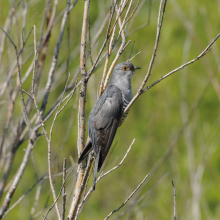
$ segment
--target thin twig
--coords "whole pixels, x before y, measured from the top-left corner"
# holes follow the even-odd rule
[[[103,92],[103,89],[105,80],[108,67],[109,60],[112,52],[113,50],[113,43],[115,35],[116,29],[116,25],[115,25],[112,32],[111,38],[109,43],[108,50],[105,63],[104,67],[103,74],[100,85],[99,92],[99,96],[101,96]],[[123,11],[122,9],[121,11],[123,1],[121,1],[121,3],[119,7],[119,8],[118,10],[117,3],[115,7],[117,12],[117,16],[120,22],[121,22],[121,18],[119,16]],[[115,1],[116,3],[116,0]]]
[[[89,48],[88,52],[90,59],[92,66],[93,64],[92,54],[91,43],[91,37],[90,22],[90,14],[89,12],[88,19],[88,36],[89,40],[88,38]]]
[[[44,219],[42,220],[47,220],[47,216],[52,209],[55,205],[55,203],[56,205],[59,198],[62,193],[62,191],[66,181],[74,169],[74,167],[73,167],[70,172],[67,176],[64,183],[61,188],[57,197],[53,204],[49,209],[44,217]]]
[[[63,163],[63,188],[62,192],[63,202],[62,219],[63,220],[65,219],[66,202],[66,195],[65,186],[66,172],[66,158],[64,158]]]
[[[37,205],[38,204],[41,191],[42,187],[43,181],[41,181],[39,186],[38,187],[36,191],[35,199],[33,207],[31,209],[30,219],[32,219],[33,216],[36,209]]]
[[[147,195],[151,194],[152,192],[155,188],[157,186],[163,182],[163,180],[171,173],[167,173],[163,175],[150,189],[148,189],[146,193],[142,194],[141,193],[141,191],[138,191],[141,196],[136,200],[131,203],[133,204],[128,205],[126,209],[119,214],[114,218],[112,219],[114,220],[118,219],[122,216],[127,212],[131,211],[133,207],[145,199]],[[148,200],[148,204],[150,204],[152,201],[153,200]],[[138,194],[136,194],[136,199],[138,196]]]
[[[174,220],[176,220],[176,190],[173,180],[172,183],[174,196]]]
[[[127,34],[127,37],[131,35],[142,28],[143,28],[149,25],[150,24],[151,12],[151,8],[152,0],[149,0],[149,8],[148,15],[148,19],[147,23],[144,24],[139,26],[140,27],[135,28],[134,30]],[[132,21],[130,23],[128,29],[128,33],[130,29],[131,28],[134,21],[140,10],[144,4],[146,0],[145,0],[143,1],[142,1],[139,7],[139,8],[133,17]]]
[[[137,9],[137,8],[139,4],[140,0],[138,0],[137,4],[136,4],[135,8],[129,17],[125,22],[125,24],[127,24],[134,14]]]
[[[142,52],[140,51],[131,58],[130,57],[130,61],[136,56]]]
[[[104,220],[106,220],[112,215],[116,212],[120,210],[125,204],[126,206],[126,204],[131,198],[138,190],[141,186],[146,180],[150,174],[147,174],[143,180],[142,181],[137,187],[130,195],[122,204],[121,206],[114,210],[110,213],[109,214]]]
[[[48,173],[46,173],[34,183],[32,187],[25,192],[11,207],[6,211],[4,216],[5,216],[14,208],[22,201],[29,192],[31,192],[34,187],[38,184],[46,179],[50,178],[49,177]],[[72,172],[72,168],[73,169],[77,166],[72,166],[74,167],[71,167],[67,169],[67,173]],[[55,177],[63,175],[63,172],[60,173],[52,175],[52,177]]]
[[[133,140],[127,151],[125,155],[119,164],[108,171],[100,176],[100,179],[107,175],[122,165],[122,164],[130,151],[136,139],[133,139]]]
[[[42,128],[45,135],[48,146],[48,170],[50,186],[52,193],[54,201],[58,200],[57,199],[55,191],[53,184],[52,178],[51,167],[51,134],[53,127],[55,119],[53,121],[50,131],[50,137],[48,137],[47,130],[46,132],[45,126],[42,119],[42,114],[41,116],[40,110],[38,106],[34,92],[34,84],[35,74],[36,68],[35,70],[36,65],[34,61],[33,75],[32,80],[32,95],[34,99],[35,106],[37,110],[38,116],[38,118],[41,123]],[[34,42],[35,50],[35,55],[37,55],[36,40],[36,29],[34,25],[34,38],[35,44]],[[55,203],[55,206],[57,214],[58,219],[61,220],[61,217],[58,205],[59,204]],[[59,104],[58,108],[59,110],[59,106],[60,106]],[[55,116],[56,118],[56,115]]]
[[[178,71],[182,69],[190,64],[195,63],[193,62],[197,61],[205,55],[211,50],[211,47],[220,36],[220,34],[218,34],[210,44],[206,47],[204,51],[201,52],[203,53],[201,53],[195,58],[184,64],[168,73],[159,79],[149,86],[148,86],[141,92],[143,93],[147,91],[157,84],[158,83],[169,76]]]
[[[46,32],[42,39],[40,40],[41,44],[40,46],[39,44],[39,49],[40,51],[42,46],[43,48],[43,44],[44,45],[47,40],[48,42],[48,38],[50,38],[51,31],[54,21],[57,9],[58,1],[59,0],[54,0],[54,2],[52,12],[50,16],[50,19],[48,20]],[[65,11],[63,12],[66,12],[66,8]],[[47,12],[48,14],[48,11]],[[64,16],[63,17],[64,19]]]
[[[16,0],[13,0],[11,3],[11,7],[9,11],[9,13],[6,19],[4,27],[4,29],[7,33],[9,26],[10,28],[11,23],[12,15],[14,9],[15,1]],[[6,39],[6,35],[2,35],[1,38],[0,54],[0,65],[1,67],[3,53],[4,49],[5,39]]]
[[[30,131],[32,129],[30,121],[28,117],[27,109],[25,103],[23,94],[22,89],[21,73],[21,69],[19,59],[19,54],[17,48],[17,47],[13,41],[7,33],[2,27],[1,25],[0,27],[10,41],[14,47],[16,54],[17,63],[18,71],[19,86],[21,95],[22,103],[22,109],[24,117],[25,122],[28,126]]]
[[[132,55],[135,43],[135,42],[134,40],[131,52],[129,56],[128,61],[130,61],[131,55]]]
[[[114,67],[119,57],[130,42],[130,40],[129,40],[126,45],[125,36],[123,32],[123,29],[125,25],[125,22],[131,9],[131,8],[133,1],[130,1],[130,3],[127,10],[124,18],[122,23],[121,23],[119,18],[119,25],[120,29],[118,34],[113,45],[112,45],[113,47],[119,38],[121,34],[122,38],[122,42],[120,47],[115,58],[110,67],[106,77],[105,80],[103,88],[103,90],[105,89],[108,83],[108,81],[110,77]]]
[[[43,100],[40,111],[41,111],[41,115],[43,115],[43,113],[46,107],[50,92],[51,87],[53,82],[55,68],[56,68],[58,58],[60,47],[60,46],[62,39],[66,23],[69,12],[69,10],[70,0],[67,0],[65,11],[62,21],[61,26],[57,43],[54,54],[50,70],[49,71],[47,83]]]
[[[48,144],[48,171],[50,184],[54,200],[54,202],[58,200],[57,199],[55,191],[53,184],[52,178],[51,167],[51,147],[52,133],[55,122],[59,113],[59,110],[61,103],[63,97],[69,80],[69,75],[66,83],[62,96],[61,100],[58,106],[57,111],[56,113],[50,129],[50,135],[48,140],[45,128],[44,131]],[[55,203],[55,206],[57,213],[58,218],[61,219],[60,213],[59,210],[58,205],[59,204]]]
[[[138,91],[126,108],[122,117],[121,116],[121,121],[124,116],[130,109],[133,104],[138,98],[141,94],[144,87],[150,75],[153,65],[155,59],[158,46],[160,34],[163,20],[164,12],[165,12],[166,4],[167,0],[165,0],[163,8],[163,13],[162,10],[162,6],[163,0],[161,0],[160,3],[158,16],[157,31],[155,42],[154,49],[150,63],[148,69],[148,71],[141,85],[138,90]],[[120,122],[119,124],[121,124]]]
[[[62,99],[66,90],[69,79],[69,77],[68,77],[61,99],[61,101],[60,101],[53,121],[50,130],[50,136],[48,137],[46,130],[43,123],[42,118],[41,119],[41,124],[43,128],[44,133],[48,144],[48,170],[49,178],[51,189],[53,195],[55,206],[57,213],[58,218],[61,219],[61,218],[57,202],[56,203],[57,199],[55,191],[53,184],[52,178],[51,167],[51,147],[52,133],[55,122],[57,117],[59,113],[59,109],[62,101]],[[37,109],[38,109],[36,102],[36,98],[35,100],[35,104]],[[40,113],[38,110],[39,117],[41,117]]]
[[[165,13],[166,4],[167,0],[164,1],[163,12],[162,10],[162,6],[163,0],[161,0],[160,4],[158,17],[157,30],[156,38],[155,43],[154,49],[150,63],[148,69],[146,76],[143,82],[142,83],[141,87],[139,89],[140,92],[144,87],[146,83],[147,82],[151,72],[154,62],[156,55],[157,50],[159,42],[161,30],[163,22],[164,13]]]
[[[96,67],[99,60],[104,49],[106,45],[108,40],[109,40],[110,35],[113,30],[115,25],[116,25],[116,21],[114,24],[111,30],[110,29],[111,25],[111,21],[112,21],[115,10],[116,5],[118,1],[119,0],[116,0],[114,4],[110,15],[109,22],[108,26],[107,31],[106,37],[100,50],[92,67],[88,73],[87,79],[88,78],[89,78],[93,72]]]

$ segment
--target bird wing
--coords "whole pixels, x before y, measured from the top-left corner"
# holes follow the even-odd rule
[[[94,152],[100,152],[99,159],[98,171],[99,171],[107,155],[113,141],[116,132],[118,127],[120,117],[121,117],[123,105],[122,93],[120,89],[113,85],[108,86],[102,96],[94,107],[93,113],[93,117],[92,119],[94,128],[96,129],[96,138],[91,138],[94,150]],[[101,147],[100,151],[95,148],[99,148]]]

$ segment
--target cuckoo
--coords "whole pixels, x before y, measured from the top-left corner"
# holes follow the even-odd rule
[[[111,145],[113,141],[121,118],[123,114],[125,109],[131,100],[132,96],[131,79],[136,70],[141,68],[133,65],[131,62],[126,62],[118,64],[114,67],[111,78],[105,90],[96,103],[92,109],[89,116],[88,123],[88,130],[90,141],[88,141],[77,163],[81,163],[91,151],[93,149],[94,154],[95,158],[95,164],[93,178],[93,190],[95,190],[96,178],[97,173],[101,168],[110,149]],[[122,122],[126,116],[126,115],[122,118]]]

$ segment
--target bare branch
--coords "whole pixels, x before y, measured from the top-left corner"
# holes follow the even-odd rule
[[[174,220],[176,220],[176,190],[173,180],[172,183],[174,196]]]
[[[220,34],[218,34],[212,42],[206,47],[204,51],[201,52],[203,53],[201,53],[195,58],[188,62],[173,70],[162,77],[149,86],[145,87],[147,88],[142,91],[142,93],[143,93],[147,91],[157,84],[158,83],[169,76],[178,71],[182,69],[190,64],[195,63],[193,62],[197,61],[205,55],[211,50],[211,47],[220,36]]]
[[[138,93],[142,93],[141,92],[145,85],[148,80],[149,77],[153,66],[156,55],[157,50],[159,42],[161,30],[163,21],[163,17],[165,12],[166,4],[167,0],[164,1],[164,5],[162,9],[163,0],[161,0],[160,3],[159,11],[158,16],[157,31],[155,43],[154,49],[150,63],[148,69],[148,71],[138,91]],[[163,12],[162,10],[163,8]]]
[[[64,183],[63,184],[56,199],[53,204],[49,209],[44,217],[44,219],[42,220],[47,220],[47,216],[52,209],[55,205],[55,203],[56,205],[59,198],[62,193],[62,191],[66,181],[72,172],[74,168],[75,167],[73,167],[70,172],[67,176]]]
[[[136,4],[135,8],[129,17],[125,22],[126,25],[132,17],[136,11],[139,4],[140,0],[138,0],[137,4]]]
[[[24,119],[30,130],[32,129],[31,126],[30,119],[29,121],[27,110],[25,103],[23,94],[22,89],[21,72],[20,64],[19,59],[19,54],[17,48],[17,47],[13,41],[7,33],[2,27],[1,25],[0,27],[10,41],[14,47],[16,54],[17,62],[18,72],[19,86],[21,95],[22,103],[22,109],[24,117]]]
[[[34,204],[31,210],[30,218],[32,218],[32,216],[33,216],[37,206],[39,199],[42,187],[43,181],[41,181],[40,184],[37,189],[36,192]]]
[[[123,22],[121,23],[120,19],[119,18],[119,23],[120,29],[117,37],[113,45],[114,46],[117,41],[118,40],[120,35],[122,36],[122,42],[120,47],[115,58],[110,67],[104,82],[103,91],[106,88],[107,84],[112,72],[115,65],[118,60],[119,57],[130,42],[130,40],[129,40],[126,45],[126,43],[125,36],[123,31],[124,25],[125,27],[125,22],[131,9],[131,8],[133,1],[130,1],[130,3],[126,12]]]
[[[138,190],[141,186],[146,180],[150,174],[147,174],[143,180],[142,181],[137,187],[130,195],[122,204],[121,206],[114,210],[110,213],[109,214],[104,220],[106,220],[112,215],[116,212],[120,210],[125,204],[126,206],[126,204],[131,198]]]
[[[116,5],[118,1],[119,0],[116,0],[113,6],[109,19],[109,23],[108,25],[106,37],[100,50],[94,63],[92,67],[88,73],[88,78],[90,77],[96,67],[99,60],[104,49],[106,45],[108,40],[109,40],[110,35],[113,30],[115,25],[116,25],[116,21],[114,24],[110,32],[111,22],[112,21],[115,10]]]
[[[151,8],[152,0],[149,0],[149,8],[148,15],[148,19],[147,23],[144,24],[139,26],[140,27],[135,28],[134,30],[127,34],[127,37],[131,35],[137,31],[149,25],[150,24],[151,12]],[[131,28],[134,21],[140,10],[144,4],[146,0],[145,0],[143,1],[142,1],[139,7],[134,15],[132,20],[129,25],[128,29],[128,33],[130,29]]]
[[[127,151],[125,155],[119,164],[108,171],[100,176],[100,179],[107,175],[122,165],[122,164],[130,151],[136,139],[133,139],[133,140]]]
[[[85,106],[86,98],[87,80],[86,59],[86,49],[87,27],[89,14],[90,0],[85,0],[84,9],[83,22],[82,27],[81,44],[80,61],[82,80],[80,94],[79,102],[78,121],[78,138],[77,143],[78,155],[80,155],[84,147],[85,137]],[[85,161],[78,166],[76,184],[73,198],[67,220],[68,219],[70,220],[75,218],[80,199],[81,199],[82,192],[81,185],[82,184],[86,166]]]
[[[57,43],[54,54],[50,70],[48,76],[48,78],[47,83],[43,100],[40,111],[42,116],[44,111],[45,110],[48,99],[54,76],[54,72],[56,67],[61,43],[65,27],[65,26],[69,12],[69,10],[70,0],[67,0],[65,11],[62,21],[59,35]]]
[[[34,183],[32,187],[25,192],[13,205],[6,211],[4,216],[5,216],[15,207],[23,200],[28,193],[32,191],[33,188],[46,179],[50,177],[49,176],[47,172],[46,174],[45,174]],[[75,167],[75,166],[68,168],[67,172],[70,173],[72,172]],[[52,177],[55,177],[63,175],[63,173],[60,173],[52,175]]]
[[[30,137],[27,148],[26,148],[24,157],[20,166],[13,181],[5,198],[1,208],[0,209],[0,218],[1,220],[5,213],[8,208],[14,193],[21,178],[27,165],[28,161],[32,151],[34,143],[34,140],[36,140],[36,134],[34,130],[32,130],[30,134]]]
[[[56,114],[51,127],[50,132],[50,137],[48,137],[47,130],[46,132],[45,126],[42,119],[42,116],[39,109],[34,92],[34,88],[35,70],[36,70],[35,68],[36,64],[34,64],[33,72],[32,85],[32,96],[34,99],[35,106],[37,110],[38,116],[38,118],[40,122],[43,129],[43,131],[45,135],[48,146],[48,170],[50,186],[52,193],[54,201],[56,201],[57,200],[55,190],[53,185],[51,169],[51,134],[55,120],[57,114]],[[55,206],[57,214],[58,219],[61,220],[61,218],[58,205],[59,204],[55,203]],[[34,36],[34,37],[35,44],[34,42],[35,49],[35,55],[37,55],[36,40],[36,36]],[[35,25],[34,27],[34,32],[36,35]],[[60,105],[59,103],[58,110]],[[64,90],[65,92],[65,89]]]
[[[63,220],[65,219],[66,202],[66,195],[65,186],[66,172],[66,158],[64,158],[63,163],[63,188],[62,192],[63,202],[62,219]]]
[[[4,29],[7,33],[7,31],[10,25],[13,11],[14,10],[15,0],[13,0],[11,4],[11,7],[9,13],[5,22]],[[2,35],[1,38],[0,54],[0,66],[1,66],[3,51],[4,51],[4,47],[6,36],[7,35]]]
[[[131,58],[130,57],[130,61],[136,56],[142,52],[140,51]]]

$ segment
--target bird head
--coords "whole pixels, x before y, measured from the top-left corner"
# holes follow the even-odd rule
[[[121,63],[117,64],[114,68],[114,72],[113,70],[112,76],[118,78],[125,77],[132,78],[132,77],[135,72],[135,70],[140,69],[141,69],[140,67],[136,66],[135,66],[130,62],[123,62],[125,63]]]

